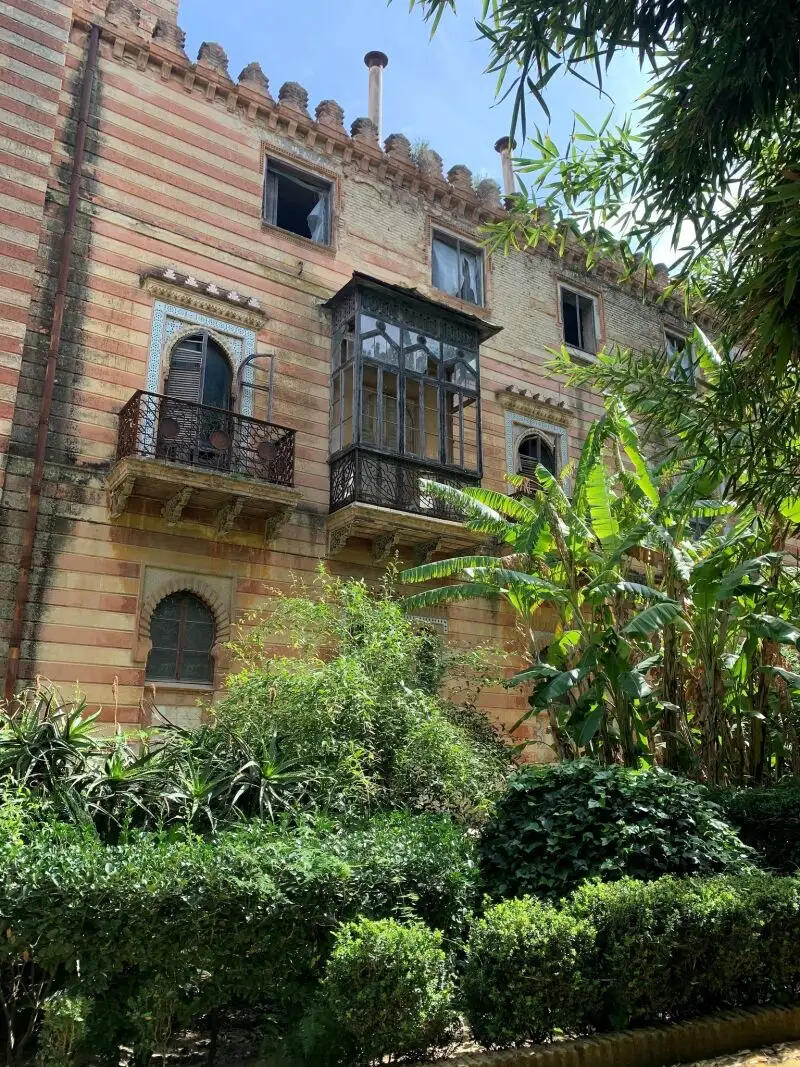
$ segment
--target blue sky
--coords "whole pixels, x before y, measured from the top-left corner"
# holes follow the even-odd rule
[[[333,98],[345,109],[345,126],[367,111],[367,71],[362,59],[366,51],[378,48],[390,57],[384,80],[383,136],[393,132],[404,133],[412,142],[422,138],[443,156],[445,172],[457,162],[500,180],[499,158],[493,148],[496,139],[508,132],[511,102],[495,105],[495,76],[482,73],[488,62],[488,46],[479,37],[473,21],[480,12],[480,0],[458,0],[458,15],[446,14],[433,40],[418,10],[410,12],[407,0],[285,0],[182,0],[179,21],[187,33],[187,51],[193,59],[202,41],[216,41],[227,50],[234,79],[247,63],[257,59],[269,79],[274,97],[283,81],[299,81],[309,91],[311,112],[320,99]],[[547,96],[552,118],[551,132],[560,146],[570,135],[572,110],[578,110],[590,121],[601,121],[614,103],[619,114],[629,109],[645,85],[634,58],[616,61],[606,89],[612,101],[572,78],[555,78],[548,87]],[[546,125],[545,117],[531,100],[529,122]]]

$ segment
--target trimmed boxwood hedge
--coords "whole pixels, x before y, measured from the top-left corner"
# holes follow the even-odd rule
[[[627,879],[612,883],[587,883],[559,907],[531,898],[500,902],[472,924],[461,990],[475,1037],[486,1045],[510,1045],[526,1041],[540,1041],[557,1031],[577,1035],[692,1017],[699,1014],[748,1005],[791,1002],[800,994],[800,880],[761,873],[740,877],[676,879],[668,876],[648,883]]]
[[[281,826],[252,823],[205,840],[185,831],[162,834],[133,833],[122,845],[105,846],[92,831],[51,823],[35,825],[6,806],[0,812],[0,979],[14,1015],[15,1053],[5,1021],[0,1018],[0,1042],[6,1043],[6,1063],[22,1054],[27,1031],[29,1052],[35,1044],[43,1017],[48,1020],[48,1042],[64,1044],[64,1033],[76,1034],[96,1056],[114,1056],[120,1044],[130,1045],[143,1057],[163,1040],[174,1020],[188,1025],[206,1013],[241,1004],[266,1004],[285,1030],[303,1010],[318,985],[339,924],[361,916],[415,918],[461,936],[468,910],[477,903],[475,865],[471,840],[446,817],[395,813],[347,828],[322,819]]]

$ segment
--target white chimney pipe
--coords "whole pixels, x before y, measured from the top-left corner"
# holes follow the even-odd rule
[[[511,154],[516,145],[508,136],[500,138],[495,145],[496,150],[501,156],[503,180],[503,190],[506,197],[514,195],[516,191],[512,159]]]
[[[382,84],[383,70],[388,64],[388,57],[381,51],[370,51],[364,56],[364,61],[369,70],[369,86],[368,117],[377,128],[380,141],[382,113]]]

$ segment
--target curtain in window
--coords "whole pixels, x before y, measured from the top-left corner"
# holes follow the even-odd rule
[[[459,295],[459,272],[458,253],[456,248],[440,240],[434,240],[432,244],[432,273],[433,285],[442,291],[455,295]]]
[[[268,170],[265,183],[264,204],[264,217],[265,221],[275,225],[277,221],[278,191],[278,173],[272,170]]]
[[[308,225],[312,240],[316,243],[327,244],[328,238],[328,209],[329,199],[327,191],[323,192],[318,192],[318,201],[307,217]]]
[[[461,288],[460,295],[463,300],[476,304],[480,302],[479,297],[479,288],[476,259],[474,256],[462,253],[461,258]]]

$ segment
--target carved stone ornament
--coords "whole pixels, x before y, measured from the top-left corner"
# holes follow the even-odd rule
[[[442,158],[439,154],[432,149],[428,148],[423,148],[419,153],[417,161],[417,165],[421,173],[430,180],[443,179]]]
[[[162,508],[162,516],[167,525],[172,526],[177,524],[180,520],[183,512],[191,497],[193,492],[193,488],[189,486],[184,486],[170,498],[166,501]]]
[[[244,505],[244,497],[236,497],[231,501],[224,505],[217,511],[215,519],[215,533],[219,536],[224,536],[232,531]]]
[[[353,523],[349,523],[328,532],[327,556],[331,556],[336,554],[344,549],[349,539],[355,532]]]
[[[164,19],[158,19],[153,37],[154,43],[177,53],[186,60],[185,43],[186,33],[176,24]]]
[[[228,58],[226,53],[222,46],[217,43],[211,42],[203,42],[200,47],[198,55],[198,65],[209,67],[226,78],[230,78],[228,67]]]
[[[537,392],[509,385],[495,394],[497,400],[504,409],[563,426],[568,425],[571,408],[565,400],[552,398]]]
[[[288,522],[296,507],[294,503],[281,506],[272,514],[267,517],[265,521],[264,536],[265,543],[270,544],[275,541],[284,525]]]
[[[219,317],[225,320],[257,331],[263,328],[268,316],[255,296],[240,293],[222,283],[203,280],[169,267],[159,267],[146,270],[140,277],[141,285],[149,294],[172,303]]]
[[[354,139],[362,141],[379,149],[379,134],[378,129],[374,122],[370,119],[365,117],[355,118],[351,126],[351,135]]]
[[[323,100],[316,106],[315,113],[317,122],[323,125],[331,127],[339,131],[344,131],[344,109],[334,100]]]
[[[149,38],[153,37],[158,21],[157,16],[148,12],[140,11],[138,21],[138,26],[142,33]]]
[[[449,169],[447,176],[449,183],[460,190],[465,191],[472,192],[472,172],[466,165],[456,165]]]
[[[303,114],[304,116],[309,117],[308,108],[308,92],[303,86],[296,82],[286,82],[279,88],[279,103],[285,107],[291,108]]]
[[[409,139],[404,134],[394,133],[387,136],[384,142],[384,149],[387,155],[392,158],[404,162],[411,162],[411,144]]]
[[[441,544],[441,539],[437,538],[430,541],[420,543],[415,546],[414,551],[414,558],[417,566],[432,562],[434,556],[440,548]]]
[[[109,491],[108,498],[108,503],[109,513],[112,519],[117,519],[125,512],[129,498],[133,492],[135,485],[135,477],[128,477],[119,486]]]
[[[501,190],[499,185],[494,179],[486,178],[479,182],[475,191],[478,199],[489,207],[499,209],[500,205]]]
[[[134,27],[138,28],[140,12],[132,0],[110,0],[105,15],[107,21],[113,24]]]
[[[373,541],[372,551],[373,557],[376,563],[383,563],[388,560],[398,544],[398,534],[395,530],[387,533],[376,536]]]
[[[251,89],[265,96],[271,100],[272,98],[269,92],[269,83],[267,78],[258,62],[252,62],[244,67],[239,76],[239,84]]]

